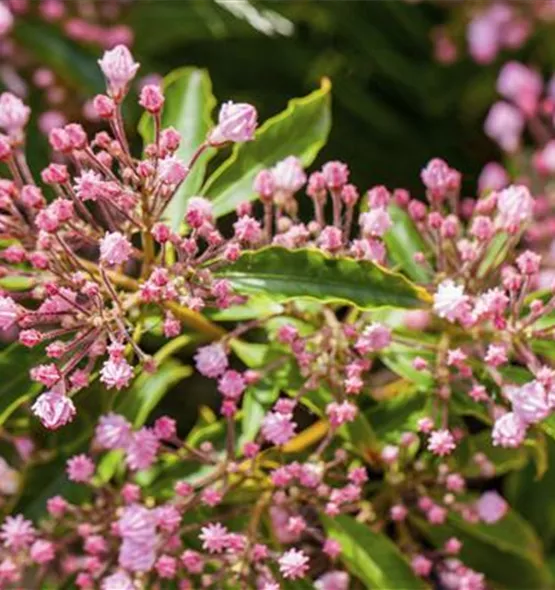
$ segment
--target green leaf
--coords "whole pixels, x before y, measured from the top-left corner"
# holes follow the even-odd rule
[[[538,479],[536,475],[537,468],[531,460],[524,469],[509,475],[505,482],[505,494],[512,507],[525,517],[533,526],[541,537],[546,550],[552,550],[555,545],[555,504],[553,500],[553,491],[555,487],[555,442],[546,436],[547,458],[547,468],[542,478]]]
[[[123,415],[131,421],[135,428],[142,426],[151,412],[171,387],[183,379],[191,375],[193,369],[169,358],[165,363],[158,367],[155,373],[151,374],[144,372],[136,379],[131,388],[125,391],[118,399],[115,406],[115,412]]]
[[[0,374],[2,378],[0,385],[0,425],[4,424],[11,414],[16,411],[19,406],[35,397],[41,391],[41,385],[29,379],[29,370],[38,363],[43,354],[37,348],[29,350],[18,344],[13,344],[0,352]]]
[[[377,590],[407,589],[414,590],[423,589],[427,587],[425,583],[415,576],[405,558],[395,545],[383,534],[374,532],[366,525],[358,522],[349,516],[342,515],[334,518],[322,516],[324,526],[329,536],[339,542],[341,546],[341,557],[348,569],[364,583],[366,588]]]
[[[187,164],[199,146],[204,142],[209,131],[213,126],[211,114],[216,104],[209,75],[206,70],[190,67],[186,67],[175,70],[165,77],[163,82],[165,101],[162,117],[162,128],[173,126],[181,135],[181,144],[175,155]],[[211,148],[204,151],[195,163],[186,179],[176,192],[165,212],[164,219],[168,220],[173,230],[178,230],[183,219],[188,199],[198,193],[203,183],[207,164],[217,151]],[[139,131],[145,143],[154,142],[154,125],[152,116],[144,112],[139,123]]]
[[[430,389],[434,384],[434,379],[430,371],[418,371],[413,366],[413,362],[416,357],[421,357],[428,361],[429,365],[433,367],[434,357],[435,355],[425,348],[417,348],[394,342],[390,346],[380,353],[380,358],[383,362],[391,371],[415,384],[419,390],[425,391]],[[416,342],[414,346],[419,346]]]
[[[363,309],[371,309],[384,306],[409,308],[422,307],[428,300],[428,294],[399,274],[387,270],[369,261],[357,261],[347,258],[331,257],[315,249],[301,249],[292,251],[281,247],[271,246],[257,251],[244,253],[237,262],[222,268],[215,274],[229,280],[238,292],[251,295],[265,294],[280,302],[301,298],[315,299],[321,301],[351,304]]]
[[[457,515],[451,514],[446,523],[441,526],[433,526],[421,519],[412,517],[411,520],[436,547],[441,547],[447,539],[454,536],[464,543],[459,557],[468,566],[485,574],[488,580],[507,590],[537,589],[541,590],[552,587],[550,574],[545,565],[541,544],[532,527],[513,510],[509,510],[503,518],[494,524],[478,523],[469,523]]]
[[[381,401],[366,414],[370,423],[378,436],[387,438],[390,437],[397,440],[400,432],[416,430],[418,420],[425,415],[427,397],[419,392],[412,385],[412,390],[407,391],[390,399]]]
[[[517,449],[509,449],[497,446],[493,446],[491,438],[491,431],[488,429],[477,434],[465,437],[458,446],[453,456],[454,461],[458,466],[463,475],[470,478],[476,477],[480,477],[481,472],[480,467],[473,459],[476,453],[482,453],[486,455],[488,459],[495,467],[495,475],[499,476],[513,470],[521,469],[528,461],[528,454],[525,447],[521,447]]]
[[[384,239],[388,253],[396,264],[413,280],[423,283],[431,282],[432,276],[430,271],[427,267],[415,262],[414,255],[417,251],[427,254],[427,247],[417,229],[407,213],[397,206],[391,205],[388,209],[391,218],[393,222],[392,228],[385,234]]]
[[[257,195],[252,188],[254,178],[260,170],[273,166],[279,161],[292,154],[298,157],[304,166],[309,166],[326,142],[331,126],[330,94],[331,84],[328,79],[324,78],[319,89],[305,97],[291,100],[285,110],[264,123],[256,133],[254,141],[235,145],[231,155],[213,174],[202,189],[202,193],[208,196],[213,202],[214,214],[218,217],[233,211],[238,203],[242,201],[255,199]]]

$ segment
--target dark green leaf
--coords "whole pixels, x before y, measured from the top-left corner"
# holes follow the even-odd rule
[[[369,309],[386,306],[411,308],[423,306],[428,299],[427,292],[411,283],[401,275],[390,271],[368,261],[357,261],[347,258],[334,258],[314,249],[302,249],[293,251],[280,247],[268,247],[254,252],[246,252],[234,263],[219,270],[218,276],[228,279],[239,293],[258,294],[263,293],[281,302],[299,298],[306,298],[329,302],[340,302],[355,305],[360,308]]]
[[[447,539],[454,536],[464,543],[460,556],[462,561],[472,568],[485,574],[487,579],[505,589],[523,590],[523,588],[543,590],[551,587],[551,576],[545,565],[541,544],[531,526],[512,509],[501,520],[493,524],[467,522],[457,515],[451,515],[443,526],[433,526],[419,518],[412,521],[435,546],[441,547]]]
[[[233,211],[239,202],[257,198],[252,188],[254,178],[260,170],[273,166],[279,161],[292,154],[300,158],[304,166],[310,165],[326,141],[331,127],[330,96],[331,85],[328,79],[323,79],[320,89],[303,98],[291,100],[285,110],[264,123],[256,133],[254,141],[235,145],[231,156],[214,172],[201,191],[212,200],[215,216],[221,216]]]
[[[334,518],[323,516],[323,523],[328,535],[339,542],[341,546],[341,558],[349,570],[363,582],[366,588],[371,588],[377,590],[407,589],[414,590],[423,589],[427,587],[425,583],[414,575],[407,561],[398,549],[384,534],[375,532],[368,526],[359,522],[348,516],[342,515]]]
[[[131,387],[120,395],[115,406],[115,412],[123,415],[129,419],[136,428],[143,425],[150,413],[172,386],[190,375],[192,371],[191,367],[183,365],[173,359],[169,359],[157,369],[155,373],[151,374],[144,372],[137,378]]]

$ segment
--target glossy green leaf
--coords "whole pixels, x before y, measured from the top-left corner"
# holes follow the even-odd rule
[[[323,522],[328,536],[338,541],[342,549],[340,557],[350,571],[362,581],[366,588],[378,590],[406,589],[415,590],[423,589],[427,587],[425,583],[414,575],[407,561],[396,546],[382,533],[376,533],[367,525],[358,522],[350,516],[343,515],[333,518],[322,516]]]
[[[494,524],[478,523],[468,523],[457,515],[451,515],[443,526],[433,526],[421,519],[411,518],[414,525],[437,547],[441,547],[447,539],[454,536],[461,540],[463,545],[460,555],[461,560],[470,567],[485,574],[488,580],[507,590],[537,589],[542,590],[553,587],[550,573],[545,565],[541,543],[531,526],[513,510],[509,510],[503,518]]]
[[[464,438],[457,447],[453,457],[460,470],[465,477],[480,477],[480,467],[473,459],[476,453],[483,453],[494,466],[496,475],[501,475],[513,470],[521,469],[528,461],[528,453],[526,447],[521,447],[517,449],[509,449],[493,445],[491,438],[491,430],[488,429],[477,434],[471,435]]]
[[[238,292],[246,294],[258,294],[263,293],[281,302],[301,298],[315,299],[321,301],[351,304],[363,309],[371,309],[385,306],[411,308],[424,306],[428,296],[424,290],[411,283],[401,275],[390,271],[368,261],[357,261],[347,258],[334,258],[314,249],[301,249],[292,251],[281,247],[272,246],[253,252],[245,252],[238,261],[219,270],[218,276],[228,279]]]
[[[131,387],[120,395],[115,406],[115,412],[123,415],[129,419],[136,428],[143,425],[150,413],[172,386],[189,376],[192,372],[191,367],[183,365],[173,359],[169,359],[157,369],[156,373],[150,374],[144,372],[137,378]]]
[[[213,201],[214,215],[221,216],[233,211],[239,202],[256,199],[252,186],[254,178],[260,170],[273,166],[279,161],[292,154],[298,157],[305,166],[309,166],[325,143],[331,127],[330,92],[332,87],[328,79],[323,79],[320,89],[305,97],[291,100],[285,110],[264,123],[256,133],[254,141],[235,145],[231,156],[212,174],[201,192]]]
[[[212,92],[212,86],[208,71],[187,66],[174,71],[164,78],[163,82],[165,101],[162,117],[162,128],[173,126],[181,135],[181,144],[175,155],[187,164],[197,149],[204,141],[213,124],[211,114],[217,102]],[[178,230],[183,219],[188,199],[197,193],[202,185],[207,164],[217,151],[213,149],[206,149],[195,163],[186,179],[176,192],[165,212],[164,217],[174,230]],[[139,124],[139,131],[145,143],[154,141],[154,125],[152,117],[144,112]]]
[[[434,382],[434,378],[429,370],[419,371],[413,367],[413,362],[416,357],[421,357],[428,361],[429,366],[433,366],[435,356],[428,350],[424,348],[414,348],[419,345],[415,342],[415,347],[393,342],[390,346],[380,353],[380,358],[387,367],[398,375],[410,381],[416,385],[418,389],[424,391],[433,387]]]
[[[375,431],[380,437],[385,437],[392,436],[397,441],[400,432],[416,430],[418,420],[425,415],[425,411],[427,398],[423,393],[418,392],[413,385],[412,390],[396,396],[391,399],[380,401],[376,406],[366,413],[367,418]]]
[[[417,229],[407,213],[397,206],[391,205],[388,209],[391,218],[393,222],[393,227],[384,235],[384,240],[386,244],[388,253],[396,264],[413,280],[424,283],[430,282],[432,275],[430,271],[427,267],[415,262],[414,255],[417,251],[427,254],[427,247]]]

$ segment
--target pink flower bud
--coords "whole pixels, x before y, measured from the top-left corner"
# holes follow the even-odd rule
[[[65,165],[57,164],[50,164],[49,166],[41,171],[41,177],[43,181],[47,184],[61,184],[65,183],[69,181],[69,174]]]
[[[116,100],[121,99],[125,93],[128,85],[135,76],[140,65],[134,61],[129,49],[123,45],[118,45],[113,49],[105,52],[102,58],[98,62],[102,71],[106,78],[110,90]]]
[[[156,114],[161,111],[165,100],[163,93],[158,85],[146,85],[141,89],[139,104],[151,114]]]
[[[53,430],[60,428],[73,420],[76,412],[75,407],[71,399],[66,396],[53,391],[49,391],[39,396],[31,408],[33,412],[40,420],[43,425],[47,428]]]
[[[5,92],[0,95],[0,126],[10,135],[20,133],[28,122],[31,110],[16,96],[8,92]]]
[[[174,156],[168,156],[159,162],[159,178],[164,184],[176,185],[180,184],[186,177],[189,171],[187,167],[183,163],[183,162]]]
[[[97,116],[103,119],[109,119],[114,116],[115,110],[115,104],[113,100],[107,96],[103,95],[97,95],[93,101],[93,107],[96,112]]]
[[[228,101],[222,105],[219,115],[218,124],[211,132],[209,138],[210,143],[215,144],[223,143],[227,141],[234,142],[244,142],[254,139],[254,134],[257,124],[257,111],[252,105],[245,103],[235,103]]]
[[[115,232],[111,233],[107,233],[100,243],[100,260],[110,265],[122,264],[128,260],[132,251],[132,246],[128,239],[119,232]]]

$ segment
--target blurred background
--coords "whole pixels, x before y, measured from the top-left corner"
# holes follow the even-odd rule
[[[62,112],[81,116],[78,110],[91,95],[104,89],[96,61],[104,49],[120,42],[128,43],[141,64],[143,77],[150,72],[164,74],[179,66],[192,65],[209,69],[217,99],[247,100],[259,108],[262,120],[284,108],[288,98],[304,95],[316,88],[324,75],[333,82],[333,124],[331,138],[319,159],[339,158],[351,164],[355,183],[362,187],[383,183],[393,187],[419,188],[418,172],[428,159],[439,155],[464,172],[465,190],[471,192],[483,163],[498,157],[497,148],[483,134],[482,122],[495,97],[495,81],[499,66],[510,55],[520,60],[532,59],[549,71],[555,51],[542,41],[549,33],[549,22],[542,22],[522,49],[501,52],[487,65],[477,63],[466,51],[465,28],[472,13],[483,9],[489,2],[374,0],[358,1],[330,0],[319,2],[312,0],[12,0],[7,2],[14,17],[13,27],[2,39],[0,77],[3,86],[26,96],[36,111],[44,114],[34,122],[45,130],[57,124]],[[33,161],[39,166],[47,152],[46,142],[35,128]],[[449,44],[439,37],[449,31]]]

